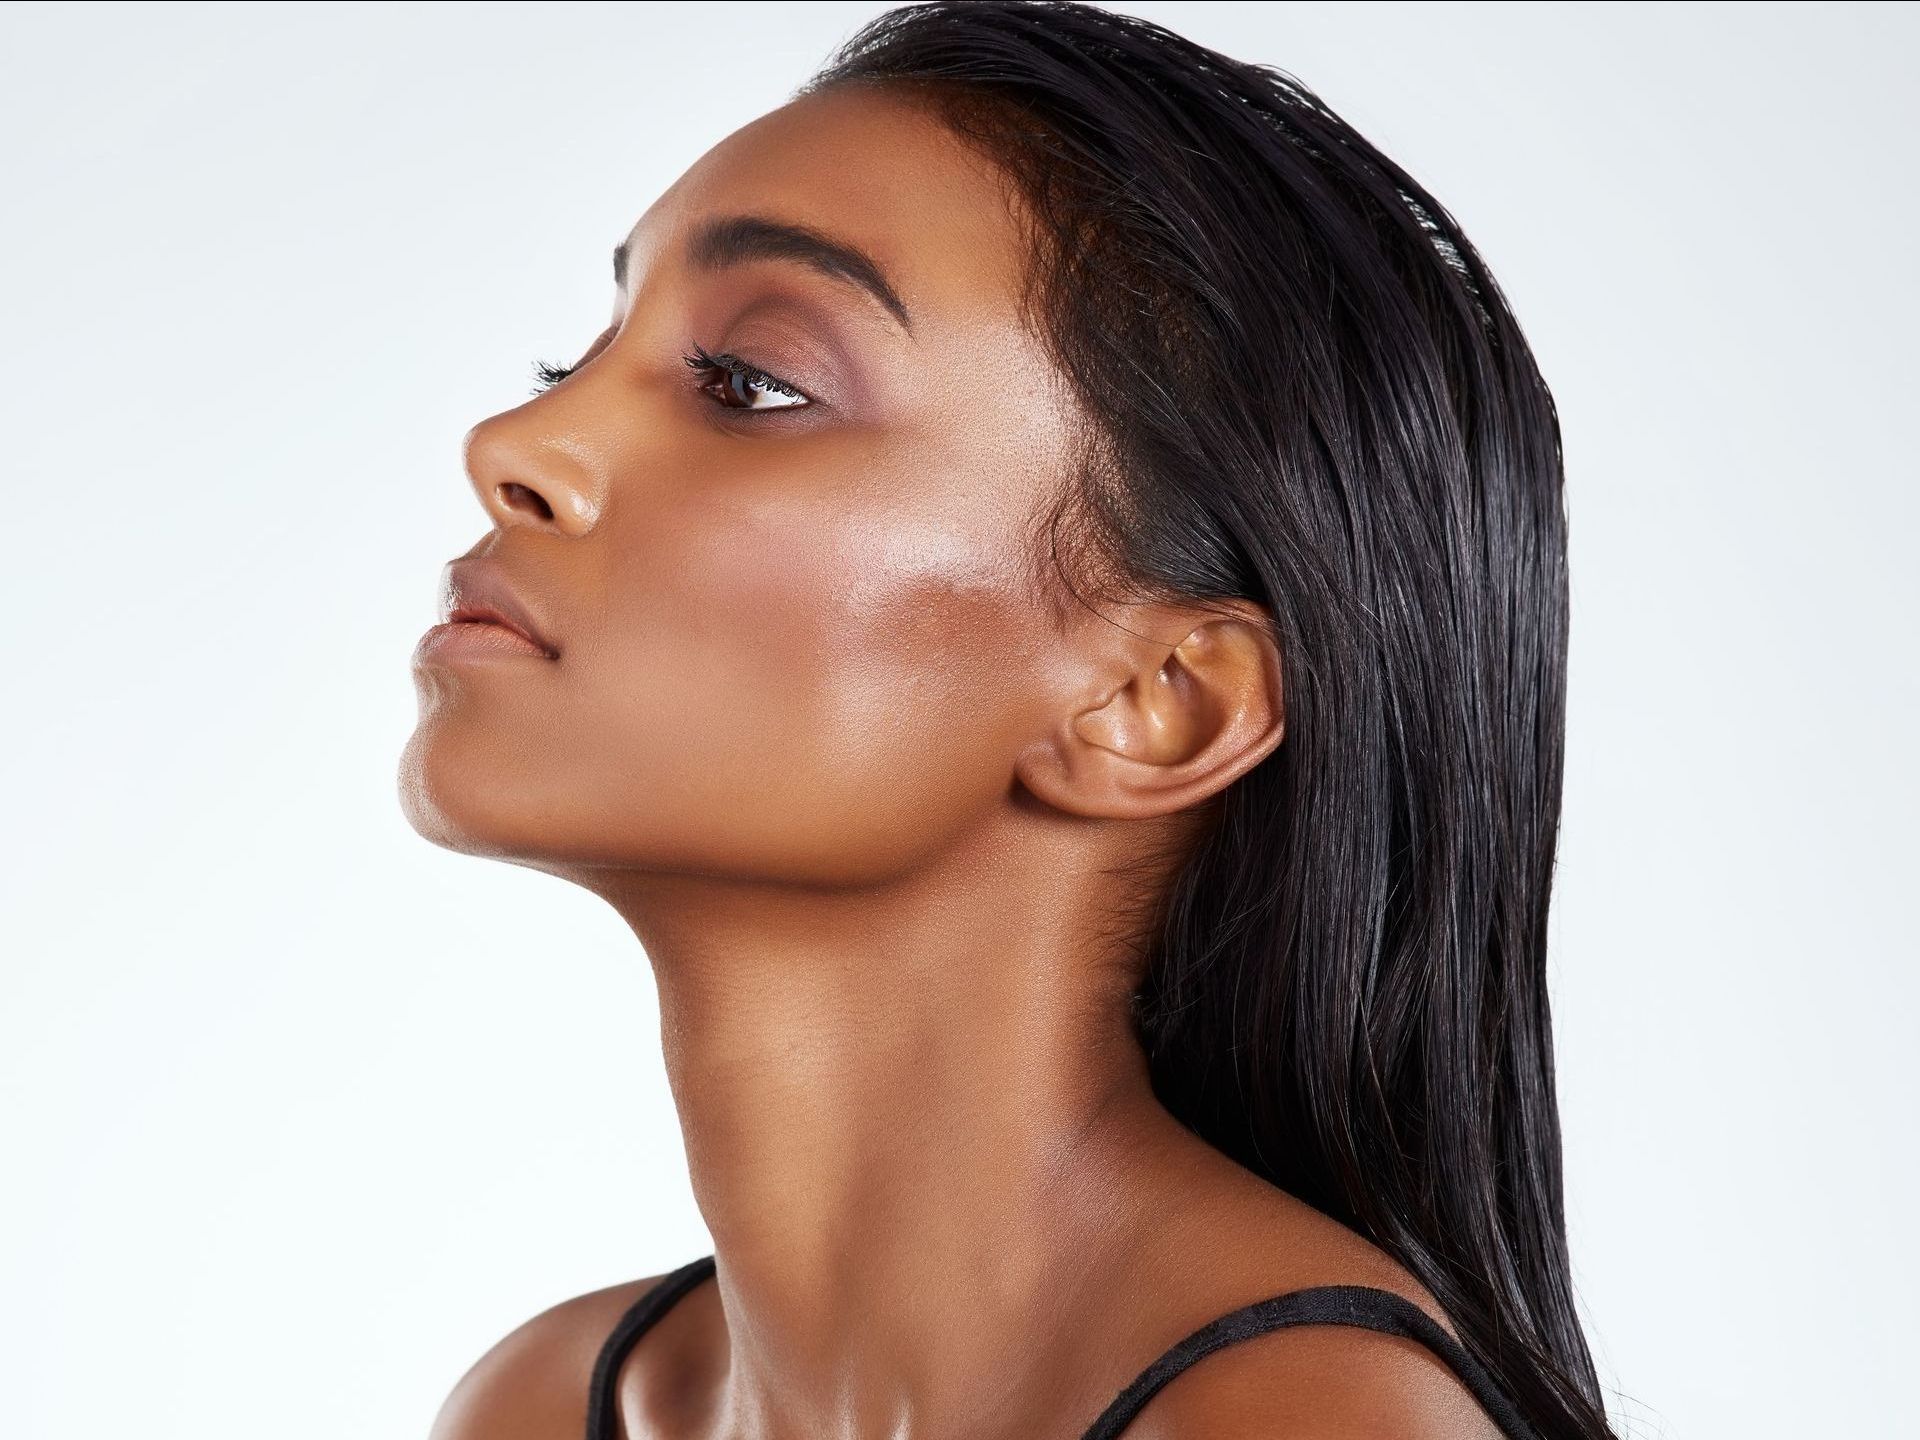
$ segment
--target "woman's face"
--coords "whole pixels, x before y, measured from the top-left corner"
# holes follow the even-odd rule
[[[613,322],[567,379],[469,432],[467,469],[493,527],[468,554],[507,582],[557,653],[417,654],[420,720],[401,761],[401,795],[411,823],[436,843],[560,871],[591,865],[840,882],[881,878],[909,866],[1007,798],[1019,749],[1057,724],[1063,699],[1084,680],[1033,557],[1032,526],[1061,483],[1074,417],[1053,370],[1017,318],[1024,245],[996,171],[928,115],[897,99],[848,91],[804,97],[739,130],[709,152],[647,210],[626,240]],[[827,251],[811,264],[773,229],[709,230],[726,219],[797,227],[864,254],[876,270]],[[695,346],[740,357],[805,397],[687,364]],[[892,304],[858,280],[890,286]]]

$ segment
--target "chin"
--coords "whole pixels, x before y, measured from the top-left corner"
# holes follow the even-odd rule
[[[431,843],[456,851],[469,852],[472,848],[468,822],[462,813],[464,808],[440,780],[422,728],[415,731],[401,755],[397,776],[397,790],[403,814],[414,830]]]
[[[497,758],[463,756],[443,727],[423,722],[408,740],[397,765],[397,792],[403,814],[414,830],[431,843],[459,853],[514,859],[538,847],[529,832],[529,816],[540,812],[526,804],[525,787],[501,773]]]

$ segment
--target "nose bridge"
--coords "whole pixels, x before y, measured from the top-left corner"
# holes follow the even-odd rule
[[[563,419],[543,396],[479,422],[468,431],[463,442],[466,469],[479,500],[497,526],[530,525],[576,536],[591,529],[605,506],[604,471],[591,462],[592,447],[584,436],[571,435],[563,426]]]

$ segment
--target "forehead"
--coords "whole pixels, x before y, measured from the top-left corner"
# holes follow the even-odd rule
[[[721,214],[748,214],[806,226],[856,246],[876,261],[915,318],[915,329],[1014,315],[1026,259],[1011,189],[991,161],[962,142],[928,110],[892,93],[845,89],[801,97],[742,127],[711,148],[648,208],[625,240],[627,291],[642,289],[651,268],[674,262],[692,225]]]

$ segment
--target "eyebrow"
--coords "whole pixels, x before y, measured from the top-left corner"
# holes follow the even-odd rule
[[[714,271],[760,259],[779,259],[797,262],[834,279],[851,283],[878,301],[905,330],[912,332],[912,318],[881,266],[860,247],[806,226],[755,215],[726,215],[705,220],[694,231],[687,242],[687,260],[694,269]],[[612,252],[615,284],[625,287],[629,245],[624,241]]]

